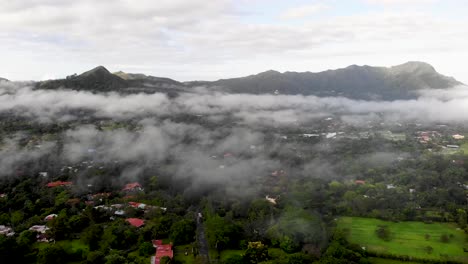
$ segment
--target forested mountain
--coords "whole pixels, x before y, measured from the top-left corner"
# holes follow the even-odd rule
[[[142,74],[133,74],[120,71],[112,74],[102,65],[79,75],[72,75],[64,79],[46,81],[37,83],[36,87],[42,89],[50,89],[65,88],[98,92],[118,91],[124,93],[134,93],[141,92],[150,93],[159,92],[168,93],[175,96],[179,92],[187,92],[196,87],[202,86],[210,90],[231,93],[264,94],[311,95],[322,97],[331,96],[329,97],[340,96],[354,99],[369,100],[382,100],[413,99],[418,97],[418,91],[425,89],[443,89],[462,84],[453,78],[440,74],[429,64],[422,62],[408,62],[401,65],[390,67],[377,67],[352,65],[345,68],[315,73],[309,72],[288,72],[282,73],[272,70],[245,77],[228,79],[223,79],[216,81],[196,81],[183,83],[168,78],[149,76]]]
[[[204,85],[217,88],[231,93],[249,93],[253,94],[276,93],[292,95],[297,94],[323,96],[341,96],[356,99],[372,100],[379,99],[383,100],[408,99],[417,97],[416,91],[429,88],[447,88],[462,84],[455,79],[440,74],[429,64],[422,62],[407,62],[407,63],[390,68],[352,65],[346,68],[315,73],[309,72],[289,72],[281,73],[273,70],[245,77],[229,79],[223,79],[212,82],[189,82],[188,85]]]

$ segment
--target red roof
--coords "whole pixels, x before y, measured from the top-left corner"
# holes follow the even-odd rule
[[[134,202],[128,202],[131,207],[138,208],[138,206],[142,203]]]
[[[137,188],[141,188],[141,185],[137,182],[132,183],[126,184],[124,188],[122,189],[125,191],[133,190],[133,189]]]
[[[156,247],[155,264],[159,264],[161,259],[162,258],[167,256],[168,257],[172,259],[173,258],[173,254],[172,245],[170,244],[164,244],[163,245],[162,240],[153,240],[152,242],[154,247]]]
[[[140,227],[144,225],[144,220],[137,218],[129,218],[125,220],[131,225],[136,227]]]
[[[356,179],[355,184],[365,184],[365,181],[363,180],[357,180]]]
[[[72,182],[65,182],[61,181],[57,181],[55,182],[51,182],[47,184],[47,187],[52,187],[65,186],[72,185]]]
[[[103,193],[97,193],[92,195],[93,198],[102,197],[108,197],[112,194],[110,193],[107,192]]]

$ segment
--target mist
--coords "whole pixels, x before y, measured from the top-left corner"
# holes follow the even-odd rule
[[[202,87],[174,98],[159,93],[125,95],[112,92],[97,94],[89,92],[69,90],[34,90],[31,83],[1,82],[0,87],[0,113],[27,120],[29,124],[47,125],[58,124],[63,127],[52,139],[38,139],[41,148],[31,150],[19,144],[18,138],[4,135],[0,147],[0,176],[11,176],[17,170],[43,157],[54,149],[59,153],[53,157],[57,168],[71,166],[77,171],[70,175],[84,190],[86,185],[94,182],[97,167],[104,169],[119,164],[122,169],[114,171],[113,180],[118,184],[140,180],[148,176],[148,170],[170,181],[183,183],[186,193],[192,194],[209,190],[219,190],[233,196],[250,196],[265,192],[258,187],[264,177],[276,170],[282,170],[303,177],[330,179],[355,176],[339,174],[341,162],[325,159],[325,155],[338,149],[341,143],[327,133],[338,133],[345,125],[363,131],[373,124],[390,123],[449,123],[458,124],[468,121],[468,89],[465,85],[447,90],[433,90],[423,91],[418,99],[403,101],[362,101],[342,98],[290,95],[258,95],[209,92]],[[407,157],[405,153],[394,152],[390,146],[371,153],[365,153],[355,159],[366,166],[388,166],[399,157]],[[280,138],[282,133],[317,133],[321,137],[312,149],[302,149],[300,141]],[[125,121],[126,126],[107,129],[101,123]],[[51,178],[58,177],[64,173],[57,170],[51,173]],[[295,160],[307,161],[299,167],[294,167]],[[35,133],[25,131],[26,139]]]

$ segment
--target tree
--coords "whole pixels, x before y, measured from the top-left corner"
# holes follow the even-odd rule
[[[463,209],[458,209],[456,210],[457,214],[457,222],[458,224],[462,229],[466,227],[467,225],[467,212]]]
[[[389,226],[383,226],[379,225],[375,231],[376,235],[381,239],[385,241],[390,241],[391,239],[391,233],[388,227]]]
[[[196,227],[195,222],[192,220],[184,219],[182,220],[177,222],[173,224],[170,230],[170,238],[174,243],[176,245],[180,245],[187,244],[193,241],[194,240]]]
[[[36,241],[36,235],[34,232],[27,230],[22,232],[21,232],[16,241],[19,246],[29,247],[31,245]]]
[[[91,226],[85,229],[81,234],[81,240],[86,243],[91,251],[95,250],[99,248],[100,242],[103,232],[102,227],[99,225],[91,225]]]
[[[67,219],[67,215],[64,213],[60,213],[60,214],[49,222],[50,230],[48,230],[48,233],[57,240],[60,240],[68,238],[70,234],[70,229],[68,225]]]
[[[105,256],[103,252],[101,251],[93,251],[88,254],[86,262],[88,264],[100,264],[104,262],[104,258]]]
[[[251,263],[255,264],[264,261],[268,260],[269,256],[268,255],[268,248],[261,242],[248,242],[248,247],[244,254],[244,259],[246,263]]]
[[[113,251],[103,259],[105,259],[105,264],[125,264],[127,263],[126,258],[118,253],[118,252]]]
[[[442,234],[440,237],[440,241],[444,243],[448,243],[450,239],[449,240],[449,236],[446,234]]]
[[[173,263],[172,259],[166,256],[162,257],[160,260],[160,264],[169,264]]]
[[[140,255],[145,256],[149,256],[155,253],[155,249],[152,244],[153,243],[147,242],[142,242],[139,247],[139,251]]]
[[[430,246],[427,246],[424,248],[427,254],[432,254],[433,250],[434,249]]]
[[[286,234],[280,241],[280,248],[284,250],[284,251],[288,253],[292,253],[296,252],[300,250],[300,244],[299,242],[294,240],[288,236]]]
[[[239,243],[241,234],[241,228],[234,223],[223,218],[218,215],[213,216],[208,218],[205,223],[206,227],[206,233],[208,242],[211,247],[220,250],[230,247],[237,247]]]
[[[48,245],[40,250],[37,257],[37,262],[38,264],[59,263],[66,263],[67,254],[66,253],[62,247],[56,244],[52,245]]]

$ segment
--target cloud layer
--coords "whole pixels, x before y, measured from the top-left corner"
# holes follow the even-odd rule
[[[230,1],[226,0],[206,1],[196,0],[158,1],[158,5],[151,1],[145,0],[135,3],[127,0],[103,1],[78,0],[69,2],[46,0],[27,0],[19,2],[1,1],[0,6],[0,54],[5,66],[0,66],[0,76],[12,79],[38,79],[48,76],[63,77],[74,72],[81,72],[98,65],[105,65],[113,71],[139,72],[182,80],[213,79],[247,75],[269,69],[303,71],[317,71],[357,64],[390,66],[413,60],[429,62],[442,72],[460,78],[465,78],[462,62],[468,58],[465,48],[468,44],[465,13],[468,7],[463,1],[455,0],[443,1],[355,0],[343,2],[331,0],[298,1],[286,5],[283,1]]]

